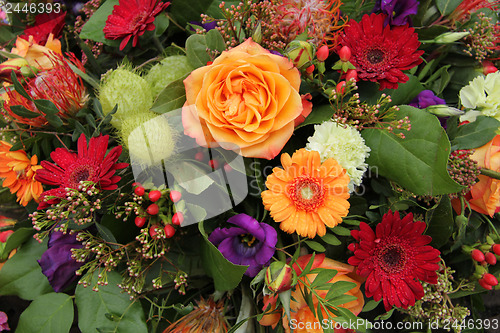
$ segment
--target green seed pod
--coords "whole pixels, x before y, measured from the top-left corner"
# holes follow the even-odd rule
[[[115,105],[118,105],[118,110],[113,116],[112,125],[119,129],[123,121],[131,115],[149,112],[153,104],[153,98],[149,84],[139,75],[130,70],[122,67],[108,72],[102,80],[98,95],[104,114],[108,114],[113,109]]]
[[[190,65],[186,56],[180,55],[176,55],[167,57],[157,64],[153,66],[145,77],[145,80],[150,84],[153,96],[155,97],[170,83],[181,78],[192,71],[194,68]]]
[[[124,146],[129,149],[130,158],[132,163],[148,166],[159,165],[162,160],[171,157],[175,150],[176,134],[164,116],[160,116],[150,111],[137,114],[133,114],[127,117],[122,121],[121,128],[119,132],[121,138]]]

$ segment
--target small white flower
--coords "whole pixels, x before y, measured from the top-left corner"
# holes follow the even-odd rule
[[[469,84],[461,89],[459,94],[461,103],[465,108],[473,110],[468,112],[459,118],[462,121],[468,120],[473,122],[478,115],[481,115],[493,117],[500,120],[500,71],[489,74],[486,77],[480,76],[469,82]]]
[[[315,134],[309,138],[305,149],[318,151],[321,157],[322,162],[329,158],[333,158],[338,161],[341,166],[345,169],[350,178],[349,189],[352,193],[354,189],[354,185],[359,186],[362,180],[363,175],[366,170],[368,165],[364,161],[369,155],[370,149],[365,143],[359,132],[355,128],[345,125],[340,125],[333,121],[327,121],[319,125],[315,125]]]

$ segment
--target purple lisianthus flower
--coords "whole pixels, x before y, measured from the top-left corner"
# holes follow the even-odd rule
[[[409,104],[409,105],[417,108],[424,109],[428,107],[428,106],[435,105],[446,104],[445,100],[440,98],[435,95],[433,91],[429,90],[424,90],[418,94]]]
[[[213,21],[205,23],[202,23],[198,21],[192,21],[188,22],[192,25],[195,25],[200,27],[207,31],[214,29],[217,27],[217,21]],[[191,28],[190,29],[190,30],[195,31],[195,29]]]
[[[8,317],[5,312],[1,311],[0,312],[0,332],[6,331],[10,331],[10,329],[8,325]]]
[[[84,247],[76,238],[76,234],[64,234],[61,232],[52,232],[49,237],[48,245],[48,249],[42,254],[41,258],[38,262],[42,269],[42,273],[47,277],[50,284],[55,292],[61,292],[68,286],[77,279],[76,271],[84,264],[73,259],[71,249],[76,249]]]
[[[383,25],[399,26],[407,24],[411,25],[411,21],[409,15],[417,14],[419,2],[415,0],[377,0],[374,7],[373,12],[381,11],[383,13],[387,14],[387,17]]]
[[[244,275],[252,277],[256,276],[263,266],[267,264],[274,254],[277,241],[277,233],[275,229],[266,223],[260,223],[251,216],[244,214],[238,214],[228,219],[227,222],[235,225],[238,227],[222,228],[218,228],[214,230],[208,238],[218,249],[226,259],[235,264],[242,265],[250,265]]]

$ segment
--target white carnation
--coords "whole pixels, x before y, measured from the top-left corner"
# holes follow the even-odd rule
[[[308,138],[306,149],[311,150],[318,151],[323,162],[329,158],[334,158],[345,169],[350,178],[349,189],[352,193],[354,189],[354,185],[360,185],[364,174],[368,166],[364,161],[369,155],[370,149],[365,143],[358,130],[347,125],[340,125],[332,121],[327,121],[319,125],[315,125],[315,131],[314,135]]]

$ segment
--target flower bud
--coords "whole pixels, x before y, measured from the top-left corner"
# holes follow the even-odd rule
[[[445,32],[434,38],[433,41],[436,43],[446,44],[453,43],[469,35],[471,33],[467,32]]]
[[[488,264],[493,265],[495,265],[497,263],[497,259],[495,255],[496,254],[490,253],[492,252],[487,252],[485,255],[485,260]]]
[[[478,262],[481,262],[485,260],[485,256],[484,255],[480,250],[476,249],[474,249],[471,253],[471,258]]]
[[[314,71],[315,67],[314,65],[310,65],[310,66],[306,68],[306,72],[309,74],[312,74]]]
[[[316,57],[318,61],[323,62],[328,58],[329,54],[329,49],[327,45],[323,45],[318,49],[316,53]]]
[[[493,286],[489,284],[483,279],[479,279],[478,282],[482,288],[483,287],[484,289],[491,290],[492,290]]]
[[[447,106],[442,104],[437,104],[439,105],[431,105],[427,106],[426,110],[435,115],[440,116],[459,116],[464,114],[465,112],[462,110],[452,107]]]
[[[491,249],[493,250],[493,251],[496,255],[500,255],[500,244],[494,244]]]
[[[262,23],[258,22],[257,26],[254,31],[251,37],[254,42],[259,43],[262,41],[262,31],[261,24]]]
[[[486,75],[493,73],[497,71],[499,71],[498,70],[491,61],[484,61],[482,62],[483,70],[483,74]]]
[[[345,90],[346,82],[344,81],[342,81],[337,84],[336,89],[337,93],[342,94],[346,91]]]
[[[21,74],[21,69],[26,66],[29,70],[29,64],[27,60],[23,58],[12,58],[0,64],[0,79],[7,82],[12,83],[11,80],[11,72],[13,71],[17,74]]]
[[[300,68],[308,63],[313,59],[314,53],[314,49],[313,45],[307,42],[303,41],[296,41],[296,40],[289,43],[284,53],[289,57],[296,67]]]
[[[487,273],[483,275],[483,280],[487,283],[492,286],[494,286],[498,285],[498,281],[496,277],[493,275],[489,273]]]
[[[340,58],[341,61],[345,62],[349,61],[349,60],[351,56],[351,51],[349,47],[348,46],[344,46],[339,50],[338,54]]]
[[[357,71],[354,69],[348,69],[346,73],[346,81],[352,80],[353,78],[356,82],[358,79]]]
[[[292,286],[292,284],[296,274],[292,267],[282,262],[276,261],[271,264],[267,269],[265,277],[265,282],[268,288],[273,292],[281,292],[289,290]]]

